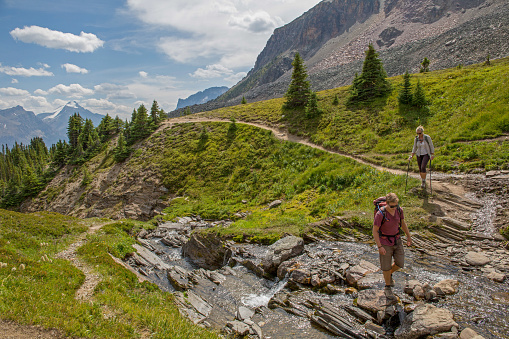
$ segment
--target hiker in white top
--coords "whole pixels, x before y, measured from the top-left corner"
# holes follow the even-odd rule
[[[434,148],[433,143],[429,135],[424,134],[424,130],[423,126],[419,126],[416,130],[417,135],[414,140],[414,143],[411,156],[408,158],[409,162],[416,153],[417,157],[417,161],[422,182],[421,183],[421,188],[426,188],[426,168],[428,161],[433,160],[434,158]]]

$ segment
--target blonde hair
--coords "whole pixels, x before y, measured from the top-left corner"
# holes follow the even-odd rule
[[[416,133],[422,132],[423,134],[424,130],[424,127],[421,125],[416,128]]]
[[[387,203],[394,202],[398,203],[399,201],[399,199],[395,193],[388,193],[386,196],[386,201]]]

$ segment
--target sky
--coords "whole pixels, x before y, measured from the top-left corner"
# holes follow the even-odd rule
[[[183,99],[199,91],[216,86],[232,86],[242,79],[253,66],[259,53],[263,50],[274,29],[292,21],[316,5],[321,0],[74,0],[0,0],[0,110],[20,105],[36,114],[53,112],[67,102],[74,100],[94,113],[130,118],[132,111],[143,103],[149,110],[154,99],[166,113],[175,109],[179,98]]]

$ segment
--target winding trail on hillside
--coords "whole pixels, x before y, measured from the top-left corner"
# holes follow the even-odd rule
[[[488,195],[480,201],[476,194],[478,189],[470,184],[485,179],[485,175],[475,174],[449,174],[437,172],[432,172],[432,195],[430,187],[430,175],[428,175],[426,191],[409,186],[408,190],[422,198],[422,208],[429,213],[429,221],[435,221],[439,218],[448,218],[469,224],[475,219],[487,219],[483,215],[487,213],[482,207],[487,204],[495,206],[499,197],[495,195]],[[368,162],[360,157],[335,150],[327,149],[308,140],[291,134],[284,130],[258,122],[251,122],[236,120],[236,123],[244,124],[271,131],[277,139],[298,143],[326,152],[343,156],[380,171],[384,171],[397,175],[407,176],[407,172],[402,170],[384,167]],[[195,114],[189,116],[185,116],[166,120],[160,128],[163,129],[176,124],[185,123],[216,122],[230,123],[230,119],[210,118]],[[496,238],[501,241],[500,234],[493,225],[492,220],[485,220],[491,227],[477,229],[473,227],[470,233],[478,235],[484,233],[477,239],[482,239],[483,234],[488,239]],[[419,173],[408,172],[408,177],[420,179]],[[495,139],[506,140],[506,135]]]
[[[90,301],[93,295],[93,292],[95,288],[101,280],[101,276],[95,272],[93,268],[78,258],[77,251],[86,241],[87,236],[93,234],[107,223],[103,223],[101,224],[93,225],[85,232],[79,235],[77,240],[64,250],[55,255],[55,258],[58,258],[70,261],[73,265],[84,273],[85,277],[85,281],[76,292],[75,299],[83,302]]]
[[[385,171],[397,175],[407,175],[407,172],[401,170],[384,167],[368,162],[361,158],[341,151],[327,149],[319,145],[310,142],[309,140],[290,134],[286,131],[259,123],[248,122],[237,120],[236,123],[244,124],[267,130],[272,131],[276,138],[305,145],[326,152],[340,155],[354,160],[360,163],[376,169],[380,171]],[[464,196],[467,192],[462,186],[449,183],[441,180],[442,179],[455,177],[454,176],[441,173],[433,173],[436,175],[431,179],[441,181],[433,183],[433,190],[437,192],[444,192],[451,193],[458,196]],[[163,128],[175,124],[191,122],[230,122],[230,120],[224,119],[216,119],[197,116],[193,115],[170,119],[164,123]],[[409,172],[408,175],[414,178],[420,178],[418,173]]]

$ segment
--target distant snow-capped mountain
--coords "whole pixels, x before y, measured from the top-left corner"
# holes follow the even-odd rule
[[[97,127],[105,115],[94,113],[82,107],[75,101],[71,101],[53,112],[47,113],[43,113],[36,115],[30,111],[26,111],[22,106],[18,106],[0,111],[0,144],[5,144],[12,146],[15,142],[28,144],[33,137],[42,137],[46,145],[49,147],[60,140],[67,140],[67,131],[69,119],[74,113],[78,113],[83,119],[91,119],[95,127]]]
[[[42,123],[32,111],[26,111],[23,107],[18,105],[18,106],[2,110],[0,110],[0,144],[12,147],[15,142],[26,145],[29,144],[31,139],[35,137],[42,137],[45,141],[50,139],[52,140],[56,137],[51,126],[45,123]]]

